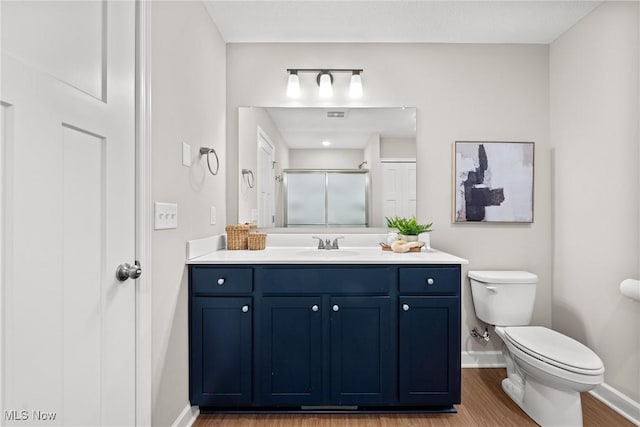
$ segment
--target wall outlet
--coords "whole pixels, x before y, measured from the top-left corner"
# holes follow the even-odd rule
[[[155,202],[154,207],[155,205],[154,213],[155,221],[154,230],[169,229],[176,229],[178,225],[178,205],[173,203],[167,203]]]
[[[258,218],[258,210],[256,209],[251,209],[251,221],[253,222],[257,222]]]
[[[188,144],[183,142],[182,145],[182,164],[187,167],[190,167],[192,163],[191,162],[191,146]]]
[[[210,209],[210,223],[211,225],[215,225],[217,221],[217,215],[216,208],[215,206],[211,206]]]

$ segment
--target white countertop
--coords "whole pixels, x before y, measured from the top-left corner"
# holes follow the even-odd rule
[[[264,250],[218,250],[187,260],[187,264],[468,264],[467,260],[447,253],[432,249],[428,251],[401,253],[396,253],[389,251],[384,251],[379,247],[342,247],[337,250],[319,250],[314,246],[304,247],[298,246],[286,247],[280,246],[278,247],[268,247]]]

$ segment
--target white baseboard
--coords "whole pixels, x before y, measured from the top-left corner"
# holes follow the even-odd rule
[[[199,414],[199,408],[196,406],[190,406],[188,403],[187,405],[176,419],[172,425],[172,427],[191,427],[195,421]]]
[[[502,368],[506,366],[505,360],[501,351],[488,351],[484,352],[476,351],[463,351],[461,356],[462,368]]]
[[[602,383],[590,392],[590,394],[633,423],[640,426],[640,402],[637,402],[605,383]]]

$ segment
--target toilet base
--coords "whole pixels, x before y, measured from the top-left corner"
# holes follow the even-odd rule
[[[522,386],[508,378],[502,380],[502,387],[506,394],[516,403],[538,424],[543,427],[576,427],[583,426],[580,393],[573,391],[561,390],[547,386],[527,376]]]
[[[502,381],[502,387],[505,392],[530,418],[543,427],[579,427],[583,425],[581,400],[579,390],[570,388],[558,378],[554,378],[522,360],[515,358],[503,340],[502,351],[506,361],[507,378]],[[499,337],[503,339],[502,330],[496,329]]]

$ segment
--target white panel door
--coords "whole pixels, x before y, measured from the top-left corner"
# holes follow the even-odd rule
[[[41,2],[1,2],[2,26],[2,69],[0,99],[2,106],[2,134],[3,230],[4,334],[4,349],[2,417],[7,425],[68,425],[87,426],[110,425],[127,426],[135,424],[135,282],[118,282],[114,273],[119,263],[134,261],[135,55],[135,5],[133,1]]]
[[[397,216],[410,218],[416,215],[416,166],[415,162],[383,162],[382,165],[383,188],[382,192],[383,204],[383,216],[391,218]]]
[[[274,164],[275,155],[273,145],[266,134],[258,127],[258,176],[257,180],[258,200],[258,227],[275,227],[275,187]]]

